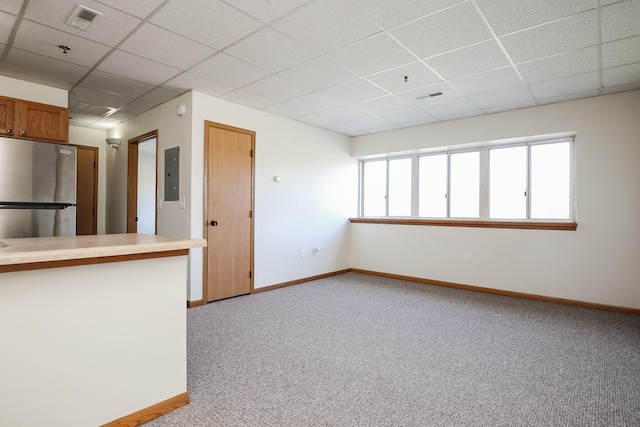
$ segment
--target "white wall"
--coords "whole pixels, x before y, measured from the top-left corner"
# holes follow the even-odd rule
[[[67,108],[68,106],[68,91],[66,90],[20,80],[4,76],[0,76],[0,95],[15,98]]]
[[[578,231],[510,230],[394,225],[352,224],[352,239],[351,266],[355,268],[576,300],[627,307],[640,308],[640,264],[637,260],[640,250],[640,225],[637,218],[640,208],[640,166],[640,90],[435,124],[354,138],[353,156],[365,156],[443,146],[564,132],[576,132],[577,208]],[[472,263],[465,264],[462,255],[467,252],[472,253]]]
[[[105,234],[105,226],[106,180],[106,158],[109,151],[114,150],[105,143],[106,135],[107,131],[74,126],[70,126],[69,133],[69,144],[98,147],[98,216],[97,214],[98,225],[97,230],[98,234]]]

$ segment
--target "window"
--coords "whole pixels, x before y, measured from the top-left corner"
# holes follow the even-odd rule
[[[402,157],[361,161],[361,216],[425,219],[446,219],[486,221],[573,221],[573,138],[565,138],[557,140],[526,142],[515,144],[490,145],[469,150],[446,151]]]

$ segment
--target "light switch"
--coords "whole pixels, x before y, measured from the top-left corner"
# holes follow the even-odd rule
[[[186,205],[186,199],[187,198],[183,197],[179,199],[179,208],[181,209],[185,209]]]

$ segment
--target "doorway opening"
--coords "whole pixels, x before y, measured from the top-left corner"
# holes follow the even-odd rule
[[[157,234],[157,172],[158,132],[156,130],[131,139],[128,143],[128,183],[127,206],[127,233],[134,233]]]

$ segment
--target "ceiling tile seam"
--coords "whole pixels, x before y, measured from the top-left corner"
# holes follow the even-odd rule
[[[527,90],[532,98],[536,103],[536,105],[539,105],[538,99],[535,96],[529,85],[525,80],[501,41],[500,38],[495,31],[493,27],[484,13],[477,3],[477,0],[471,0],[474,7],[487,28],[503,53],[507,59],[509,63],[512,68],[516,73],[521,82],[526,86]],[[484,112],[484,109],[481,110]]]
[[[316,0],[308,0],[293,9],[274,19],[268,22],[264,21],[256,16],[248,14],[241,9],[237,8],[234,4],[228,2],[228,0],[221,0],[226,4],[238,10],[246,15],[250,16],[252,18],[261,22],[266,26],[270,26],[275,23],[285,18],[303,8]]]
[[[469,2],[469,0],[462,0],[450,5],[428,13],[419,17],[410,20],[394,26],[384,30],[389,32],[400,28],[409,25],[416,23],[416,22],[432,16],[450,9],[454,8],[463,4]],[[369,18],[378,25],[376,21],[372,18],[364,11],[360,8],[361,11]]]
[[[0,59],[0,69],[1,71],[4,67],[5,62],[10,50],[13,48],[13,44],[18,31],[23,19],[30,0],[24,0],[22,6],[8,38],[4,51]]]
[[[599,73],[598,76],[599,81],[598,90],[599,95],[603,94],[604,85],[603,74],[602,44],[602,35],[601,12],[601,4],[600,0],[596,0],[596,15],[597,37],[597,52]]]
[[[542,60],[558,57],[582,50],[591,48],[598,47],[597,43],[592,45],[586,46],[575,49],[560,52],[545,56],[537,57],[532,59],[528,59],[514,64],[517,66],[527,64],[535,62]]]
[[[588,9],[559,18],[551,20],[538,24],[507,33],[497,36],[501,38],[511,36],[523,32],[545,26],[551,24],[560,22],[568,20],[574,17],[591,11],[595,11],[597,7],[593,7]],[[475,3],[476,0],[470,0]]]

